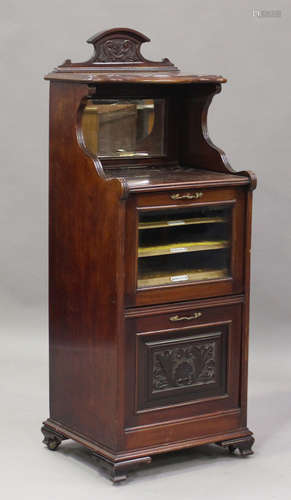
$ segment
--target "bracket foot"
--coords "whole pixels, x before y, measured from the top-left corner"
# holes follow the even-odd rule
[[[234,454],[235,450],[238,449],[242,457],[246,457],[253,454],[252,446],[253,446],[255,439],[251,436],[246,436],[246,437],[228,440],[222,441],[215,444],[217,444],[225,448],[228,448],[230,453]]]
[[[95,453],[92,453],[92,456],[99,462],[100,466],[107,470],[109,474],[110,478],[115,485],[121,482],[126,480],[130,471],[134,470],[140,466],[140,465],[147,464],[151,463],[152,460],[151,457],[144,457],[117,462],[114,462],[104,458],[99,455]]]
[[[42,432],[44,436],[43,443],[47,445],[48,449],[54,451],[58,448],[62,441],[67,439],[65,436],[57,432],[46,425],[44,424],[41,429],[41,433]]]

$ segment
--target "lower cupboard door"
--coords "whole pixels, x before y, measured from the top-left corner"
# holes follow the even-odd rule
[[[177,312],[176,311],[163,315],[155,314],[147,317],[127,319],[126,360],[126,386],[125,390],[127,401],[127,417],[126,426],[130,427],[224,411],[239,408],[239,394],[241,355],[241,304],[227,306]]]

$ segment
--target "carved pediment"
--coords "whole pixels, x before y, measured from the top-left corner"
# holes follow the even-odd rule
[[[140,49],[142,44],[151,40],[137,31],[125,28],[116,28],[110,30],[104,31],[93,36],[86,41],[94,46],[94,55],[88,61],[79,63],[72,63],[69,59],[64,62],[65,63],[57,68],[61,71],[79,71],[88,69],[93,70],[105,70],[109,71],[116,70],[124,70],[128,69],[132,70],[153,71],[177,71],[178,69],[166,58],[159,62],[146,60],[142,55]]]

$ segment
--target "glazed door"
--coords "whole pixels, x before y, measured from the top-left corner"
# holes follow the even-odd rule
[[[194,193],[188,192],[139,196],[130,203],[128,213],[127,301],[128,305],[138,305],[159,303],[238,293],[242,292],[244,216],[244,197],[243,190],[225,189],[223,190],[205,190]]]

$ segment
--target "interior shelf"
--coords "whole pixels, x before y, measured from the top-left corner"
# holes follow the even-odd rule
[[[158,286],[185,282],[190,281],[190,282],[197,281],[216,279],[221,279],[230,276],[226,267],[222,269],[197,269],[199,270],[188,269],[180,270],[169,275],[169,271],[148,273],[141,274],[138,280],[138,287],[141,288],[154,286]]]
[[[207,217],[199,218],[195,217],[193,218],[186,218],[178,220],[172,219],[164,221],[160,221],[140,222],[138,228],[141,230],[161,228],[178,226],[185,225],[203,224],[214,223],[225,223],[228,219],[225,217]]]
[[[231,225],[232,221],[231,208],[220,205],[214,207],[204,206],[162,209],[146,211],[139,214],[138,233],[138,258],[137,287],[142,288],[191,282],[222,279],[231,275],[230,265],[231,245]]]
[[[138,257],[147,257],[171,254],[190,252],[201,251],[214,250],[221,249],[229,247],[229,241],[223,240],[218,241],[209,241],[187,242],[182,242],[165,245],[144,247],[138,247]]]

